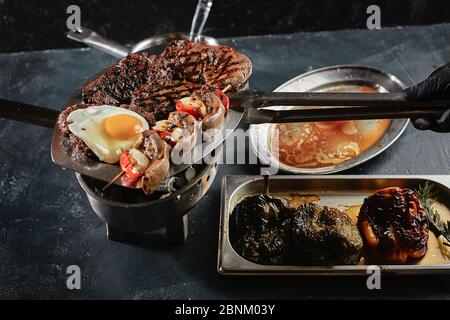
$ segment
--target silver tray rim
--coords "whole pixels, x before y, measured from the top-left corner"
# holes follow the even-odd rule
[[[232,247],[228,237],[228,220],[230,212],[229,203],[235,192],[243,186],[254,181],[264,179],[259,175],[230,175],[222,177],[218,250],[217,271],[220,275],[229,276],[256,276],[273,275],[284,276],[288,275],[305,276],[363,276],[368,274],[368,266],[357,265],[321,266],[300,266],[288,265],[284,266],[272,265],[262,265],[251,262],[238,255]],[[335,175],[326,176],[320,175],[311,176],[296,175],[277,175],[269,177],[270,179],[289,180],[319,180],[386,179],[393,179],[428,180],[442,185],[450,190],[450,175]],[[450,274],[450,261],[448,264],[430,265],[377,265],[383,274],[398,275]],[[232,265],[237,259],[239,266]]]
[[[367,150],[356,157],[345,161],[339,164],[316,168],[299,168],[290,166],[280,162],[272,156],[266,141],[259,142],[261,135],[266,139],[268,135],[260,131],[265,131],[270,130],[271,124],[250,125],[249,134],[251,148],[263,164],[268,165],[274,164],[282,171],[297,174],[329,174],[344,171],[360,165],[379,155],[393,145],[405,131],[409,123],[409,119],[393,119],[387,131],[380,140]],[[282,91],[290,84],[311,76],[332,71],[336,73],[347,70],[366,72],[380,75],[401,89],[405,89],[407,85],[394,75],[383,70],[369,66],[357,65],[347,64],[349,65],[338,65],[323,67],[309,71],[294,77],[277,87],[274,92]],[[263,146],[264,152],[260,152],[259,146]],[[325,81],[321,86],[326,85]]]

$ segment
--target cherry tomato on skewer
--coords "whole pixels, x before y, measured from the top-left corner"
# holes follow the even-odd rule
[[[148,131],[152,132],[157,133],[165,142],[169,144],[173,147],[176,143],[176,141],[174,141],[171,135],[171,132],[163,130],[152,129]]]
[[[229,105],[230,105],[229,101],[229,97],[221,90],[219,89],[215,89],[215,94],[218,95],[222,102],[227,112],[229,109]]]
[[[198,120],[202,117],[202,113],[196,107],[192,105],[187,105],[180,101],[177,101],[176,104],[176,110],[178,111],[185,112],[191,115]]]
[[[205,116],[207,111],[205,106],[203,102],[199,99],[194,97],[184,97],[176,102],[176,107],[177,111],[179,111],[187,113],[191,115],[198,120]]]
[[[120,156],[119,162],[121,168],[123,172],[124,170],[127,179],[127,183],[132,184],[136,183],[143,174],[143,172],[134,166],[128,151],[124,151]]]

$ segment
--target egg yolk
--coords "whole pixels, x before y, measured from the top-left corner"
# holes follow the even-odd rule
[[[119,114],[110,117],[104,120],[103,125],[105,131],[108,136],[115,139],[122,140],[126,140],[131,138],[137,135],[143,130],[143,126],[141,120],[131,115],[125,114]]]

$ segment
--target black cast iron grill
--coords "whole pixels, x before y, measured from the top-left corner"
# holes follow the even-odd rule
[[[165,193],[159,192],[153,195],[147,196],[139,189],[128,189],[114,184],[102,192],[105,182],[76,172],[77,178],[86,195],[93,210],[106,224],[107,235],[108,239],[116,241],[127,241],[136,233],[143,233],[165,228],[168,243],[178,244],[186,242],[188,227],[187,214],[201,199],[210,187],[216,175],[219,161],[222,154],[222,145],[211,152],[211,161],[207,164],[203,163],[192,165],[196,173],[194,178],[188,181],[175,192]],[[178,175],[184,175],[184,171]]]

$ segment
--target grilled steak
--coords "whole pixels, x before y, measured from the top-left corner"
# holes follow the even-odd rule
[[[315,265],[338,265],[357,264],[359,260],[363,245],[363,241],[356,225],[349,216],[335,208],[322,207],[315,204],[304,204],[297,209],[293,216],[291,237],[294,246],[293,250],[298,253],[299,259],[306,264]]]
[[[170,112],[175,111],[175,102],[180,99],[189,95],[201,87],[201,85],[183,81],[172,81],[164,85],[156,86],[151,83],[142,86],[132,94],[132,102],[138,106],[142,107],[152,112],[154,112],[156,120],[160,120],[167,119]]]
[[[424,256],[427,250],[428,232],[429,232],[426,214],[416,194],[411,189],[403,189],[396,187],[392,187],[383,189],[365,199],[358,218],[358,226],[368,247],[379,257],[388,262],[395,263],[404,263],[410,258],[420,258]]]
[[[83,88],[82,93],[84,103],[119,105],[123,103],[128,104],[132,101],[139,105],[145,106],[156,112],[161,102],[163,110],[172,108],[167,104],[172,104],[173,100],[205,84],[222,89],[229,84],[234,89],[238,89],[246,82],[252,71],[251,61],[245,55],[229,47],[223,46],[211,46],[201,42],[179,41],[172,42],[160,56],[151,55],[144,52],[132,54],[120,60],[118,64],[111,67]],[[180,90],[184,87],[188,91]],[[160,113],[165,115],[165,110]]]
[[[183,41],[180,40],[171,42],[161,56],[168,61],[174,71],[173,76],[178,79],[183,79],[190,82],[205,84],[221,89],[229,84],[235,90],[241,87],[246,82],[252,71],[252,67],[251,62],[247,56],[230,47],[224,46],[211,46],[201,41],[193,43],[189,41]]]
[[[85,86],[82,91],[82,98],[85,103],[102,104],[109,104],[116,105],[130,102],[133,92],[138,89],[143,85],[150,82],[154,85],[158,85],[163,84],[171,80],[171,76],[170,69],[167,68],[165,60],[161,59],[160,57],[143,52],[133,54],[121,59],[119,63],[109,68],[96,79]]]
[[[78,109],[84,109],[94,105],[92,104],[75,104],[68,107],[59,114],[57,121],[57,125],[62,134],[65,139],[63,139],[63,146],[71,153],[74,158],[81,159],[87,157],[91,158],[95,158],[95,155],[93,153],[83,141],[72,133],[69,129],[67,118],[70,113]],[[150,127],[155,124],[155,119],[153,113],[147,111],[143,108],[133,105],[121,105],[120,107],[136,112],[140,115],[148,122]]]

